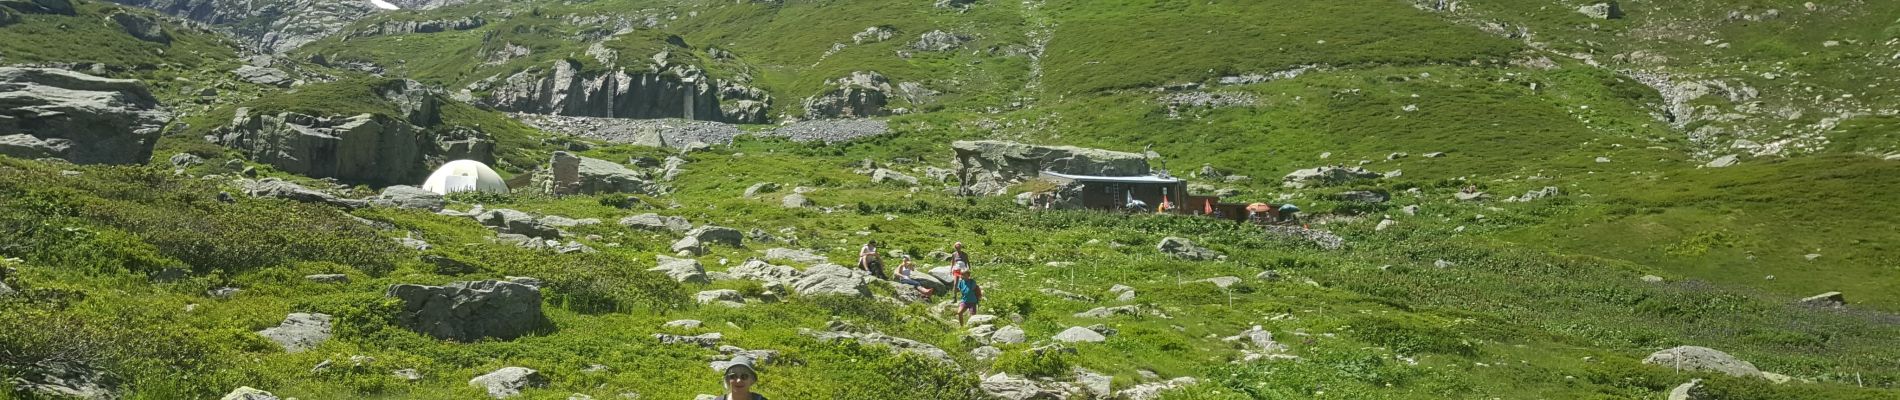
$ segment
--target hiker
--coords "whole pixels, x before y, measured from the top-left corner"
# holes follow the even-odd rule
[[[959,326],[966,324],[968,316],[976,314],[978,305],[983,296],[981,289],[968,271],[955,274],[955,287],[959,295],[960,303],[958,310]]]
[[[964,250],[964,244],[961,242],[955,242],[953,245],[953,250],[951,257],[953,275],[959,275],[969,272],[971,268],[968,255]]]
[[[722,372],[727,393],[716,398],[718,400],[768,400],[765,396],[752,392],[752,388],[757,382],[758,377],[751,358],[747,356],[739,356],[733,358]]]
[[[905,284],[913,286],[921,293],[925,300],[929,300],[934,292],[929,288],[925,287],[921,282],[914,279],[915,267],[914,263],[909,255],[904,255],[900,264],[897,268],[896,276],[899,283]]]
[[[877,251],[877,243],[873,240],[868,242],[861,248],[859,262],[859,267],[863,269],[868,273],[881,280],[888,280],[883,271],[883,265]]]

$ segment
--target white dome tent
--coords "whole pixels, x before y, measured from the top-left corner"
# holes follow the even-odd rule
[[[509,189],[502,177],[488,166],[481,162],[472,160],[456,160],[444,164],[428,177],[422,186],[423,190],[445,195],[456,192],[467,191],[477,191],[493,193],[508,193]]]

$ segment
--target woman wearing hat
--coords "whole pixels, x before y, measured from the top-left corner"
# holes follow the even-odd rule
[[[757,382],[758,377],[751,358],[743,355],[732,359],[723,372],[724,384],[727,389],[727,394],[717,397],[717,400],[768,400],[765,396],[752,392],[752,388]]]

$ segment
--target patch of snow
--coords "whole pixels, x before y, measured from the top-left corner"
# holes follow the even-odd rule
[[[400,10],[401,8],[387,1],[383,0],[369,0],[372,5],[380,9],[387,10]]]

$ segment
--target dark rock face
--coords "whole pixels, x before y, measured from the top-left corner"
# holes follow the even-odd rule
[[[215,129],[208,140],[239,150],[254,161],[268,163],[284,171],[317,178],[333,177],[346,182],[376,185],[406,184],[419,181],[429,173],[426,162],[454,159],[492,160],[493,142],[487,135],[473,129],[456,127],[429,131],[441,123],[439,94],[414,81],[393,81],[376,88],[378,94],[396,106],[396,117],[373,114],[320,116],[291,112],[271,114],[257,113],[241,107],[229,125]]]
[[[81,164],[130,164],[148,161],[160,130],[171,117],[143,84],[135,80],[103,78],[64,70],[39,68],[0,68],[0,154],[29,158],[54,157]]]
[[[622,68],[601,72],[582,71],[578,62],[562,61],[548,67],[529,69],[493,83],[479,83],[470,89],[486,89],[491,94],[477,103],[505,111],[572,116],[645,119],[676,118],[743,123],[763,123],[770,103],[769,96],[758,90],[730,84],[721,84],[691,65],[653,66],[648,72]]]
[[[437,338],[467,342],[487,338],[511,340],[545,328],[550,324],[541,309],[541,291],[537,287],[506,281],[453,282],[445,286],[430,286],[410,284],[393,285],[388,291],[388,295],[402,301],[402,310],[398,316],[399,325]]]
[[[253,114],[249,108],[240,108],[231,125],[214,132],[218,143],[240,150],[252,160],[270,164],[284,171],[317,178],[333,177],[341,180],[374,184],[389,184],[411,182],[427,170],[422,166],[423,154],[417,129],[406,122],[371,114],[348,116],[314,116],[291,112],[275,114]]]
[[[10,8],[25,13],[44,14],[75,15],[76,10],[70,0],[0,0],[0,7]]]

